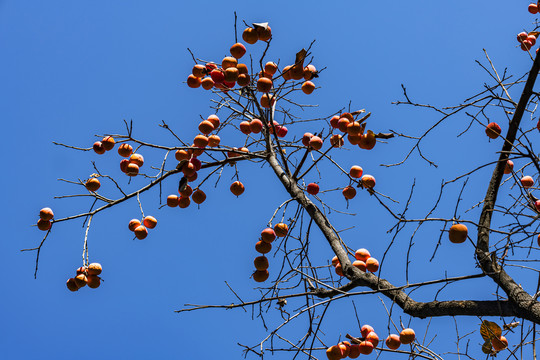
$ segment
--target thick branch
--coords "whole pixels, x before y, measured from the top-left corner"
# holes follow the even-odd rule
[[[491,178],[484,201],[484,205],[480,216],[477,241],[476,256],[484,272],[494,280],[503,290],[507,295],[510,301],[516,308],[516,313],[521,317],[527,319],[536,323],[540,323],[540,304],[526,292],[504,270],[497,262],[496,253],[490,254],[489,249],[489,231],[492,216],[508,155],[512,148],[524,113],[529,99],[533,92],[533,88],[540,68],[540,57],[537,56],[532,66],[520,99],[517,105],[507,133],[505,139],[499,159]]]

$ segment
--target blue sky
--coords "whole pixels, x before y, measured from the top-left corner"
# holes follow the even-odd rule
[[[528,56],[516,47],[515,35],[524,29],[531,30],[534,17],[526,12],[527,2],[492,1],[489,5],[469,1],[363,2],[346,1],[334,6],[306,1],[293,4],[280,1],[264,6],[245,1],[229,4],[213,1],[200,4],[172,1],[73,2],[69,1],[26,2],[0,0],[0,112],[6,137],[2,143],[6,173],[2,178],[4,217],[4,232],[0,246],[0,269],[5,290],[0,302],[0,351],[5,359],[82,359],[213,358],[210,348],[226,358],[240,358],[241,350],[237,343],[254,345],[266,336],[259,319],[251,320],[251,312],[214,310],[175,314],[185,303],[227,304],[236,301],[225,280],[246,300],[258,297],[251,276],[255,240],[275,209],[288,196],[269,170],[256,164],[239,164],[240,176],[247,190],[238,200],[227,190],[234,171],[226,169],[215,189],[207,188],[207,201],[198,209],[159,209],[159,192],[156,188],[140,197],[146,214],[156,215],[159,224],[144,241],[133,241],[126,224],[140,213],[135,200],[95,217],[89,234],[90,260],[102,263],[104,283],[98,290],[66,291],[65,282],[80,264],[84,231],[80,220],[57,224],[42,251],[37,281],[33,277],[35,255],[18,251],[38,244],[44,235],[34,227],[40,207],[51,206],[58,218],[83,212],[91,205],[86,199],[52,199],[59,195],[81,193],[79,188],[56,179],[85,179],[93,172],[92,161],[104,172],[119,177],[126,187],[128,181],[118,174],[118,155],[73,151],[53,145],[52,141],[89,148],[98,135],[125,133],[123,120],[133,120],[135,137],[164,145],[175,145],[175,139],[157,125],[164,121],[188,140],[196,135],[199,116],[209,116],[211,94],[200,89],[189,89],[184,82],[193,66],[188,47],[200,58],[220,61],[234,42],[234,13],[247,23],[268,21],[274,33],[268,58],[291,64],[297,51],[316,40],[312,52],[316,68],[327,67],[315,84],[320,87],[311,96],[295,95],[299,101],[320,104],[316,110],[297,111],[302,117],[325,117],[345,107],[371,110],[370,126],[383,133],[390,129],[416,136],[436,120],[435,114],[390,104],[402,98],[400,84],[405,84],[412,99],[440,106],[453,105],[478,92],[489,78],[473,60],[484,61],[484,48],[498,68],[520,76],[531,65]],[[448,121],[426,141],[426,153],[441,166],[433,168],[415,156],[402,167],[385,168],[378,165],[400,161],[412,143],[400,138],[378,146],[371,152],[345,152],[336,157],[347,167],[357,163],[376,177],[378,190],[403,202],[415,177],[419,191],[414,208],[415,217],[426,213],[435,200],[440,183],[494,159],[500,143],[488,142],[478,124],[460,138],[455,137],[468,127],[468,118],[458,116]],[[443,242],[439,261],[428,263],[440,233],[440,223],[424,227],[416,240],[410,282],[476,273],[471,244],[457,248]],[[355,227],[345,232],[352,248],[367,247],[380,258],[392,238],[386,232],[394,223],[364,191],[348,207],[357,217],[332,215],[337,228]],[[350,298],[330,307],[324,338],[329,345],[337,342],[340,336],[358,331]],[[388,318],[377,296],[356,299],[363,323],[371,323],[382,338],[387,336]],[[455,350],[453,319],[435,319],[427,337],[440,333],[432,347],[442,352]],[[403,253],[410,238],[410,231],[390,250],[386,276],[403,285]],[[444,298],[487,298],[496,288],[473,279],[470,287],[441,293]],[[488,169],[472,180],[467,192],[471,197],[461,211],[480,199],[492,169]],[[325,240],[314,235],[313,258],[322,266],[332,257]],[[314,175],[308,179],[330,188],[344,185],[328,167],[320,179]],[[451,218],[459,185],[449,189],[447,206],[442,206],[440,214]],[[164,153],[149,151],[143,153],[148,165],[159,166]],[[331,193],[326,200],[342,210],[346,210],[340,194]],[[273,307],[265,316],[271,327],[282,321]],[[464,333],[474,329],[479,319],[460,319]],[[303,124],[288,129],[292,137],[310,130]],[[163,195],[176,191],[174,180],[163,183]],[[412,323],[421,333],[429,322],[413,318]],[[280,267],[280,254],[271,259],[270,270]],[[230,146],[245,138],[231,132]],[[418,291],[418,296],[433,296],[433,289]],[[247,48],[260,56],[261,43]],[[307,326],[304,318],[290,333]],[[290,354],[276,354],[275,359],[288,359]],[[471,338],[471,347],[480,342],[479,336]],[[138,178],[129,189],[146,182]]]

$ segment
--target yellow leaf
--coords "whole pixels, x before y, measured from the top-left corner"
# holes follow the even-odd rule
[[[498,338],[502,335],[502,330],[496,323],[485,320],[484,320],[481,325],[480,330],[481,335],[483,339],[487,341],[490,340],[495,337]]]

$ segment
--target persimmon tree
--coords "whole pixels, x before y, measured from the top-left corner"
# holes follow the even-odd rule
[[[246,24],[241,36],[243,41],[227,45],[229,57],[202,60],[192,53],[194,65],[185,83],[196,91],[210,91],[214,97],[209,112],[190,125],[201,133],[188,139],[164,121],[159,125],[176,140],[171,144],[151,143],[132,134],[136,124],[127,121],[125,134],[101,134],[92,147],[58,144],[76,151],[95,151],[96,157],[90,179],[62,180],[80,186],[81,193],[62,197],[88,197],[90,208],[59,219],[49,207],[41,210],[37,226],[46,233],[36,247],[23,250],[36,252],[36,275],[40,252],[50,237],[61,230],[61,222],[84,220],[83,262],[67,281],[67,288],[74,292],[99,287],[108,266],[89,258],[87,237],[94,218],[106,213],[111,208],[127,201],[142,214],[125,225],[136,239],[152,238],[152,229],[158,225],[159,214],[144,214],[144,192],[159,187],[160,201],[167,207],[196,211],[213,192],[213,183],[227,181],[223,174],[233,172],[233,181],[226,186],[235,196],[243,196],[245,187],[238,164],[247,162],[252,173],[268,167],[288,195],[273,213],[260,215],[260,234],[253,234],[254,270],[250,281],[260,290],[260,297],[248,300],[235,293],[238,301],[231,304],[188,305],[177,312],[206,311],[211,308],[251,309],[261,321],[267,336],[242,346],[246,356],[253,357],[288,351],[291,358],[351,358],[376,352],[409,358],[442,359],[444,355],[429,347],[436,330],[430,328],[430,318],[471,316],[479,320],[477,328],[457,329],[456,354],[472,359],[483,355],[536,357],[536,324],[540,322],[540,280],[523,275],[536,270],[530,266],[540,245],[538,223],[540,204],[534,193],[539,180],[540,166],[533,143],[540,126],[526,118],[534,118],[538,96],[535,85],[540,63],[532,51],[538,32],[518,34],[519,45],[531,56],[531,71],[518,79],[498,71],[486,52],[486,60],[478,63],[492,79],[482,90],[455,106],[441,107],[415,102],[403,85],[403,97],[395,105],[417,107],[421,111],[432,111],[437,118],[422,134],[408,134],[406,128],[397,130],[377,128],[376,109],[352,109],[344,104],[329,114],[313,118],[302,118],[305,96],[316,99],[318,79],[324,72],[317,63],[313,43],[294,54],[285,54],[279,59],[269,59],[266,54],[273,41],[269,23]],[[430,210],[418,217],[411,205],[418,193],[413,184],[408,194],[388,194],[390,189],[378,189],[372,169],[364,169],[362,158],[376,156],[378,151],[399,138],[409,142],[408,150],[398,155],[402,158],[377,170],[383,177],[385,167],[406,167],[412,156],[423,158],[427,167],[437,165],[423,149],[434,128],[463,114],[468,120],[465,131],[483,133],[479,141],[494,141],[499,147],[496,154],[442,184]],[[435,273],[430,281],[409,279],[412,243],[428,243],[422,230],[427,227],[437,241],[433,258],[445,241],[464,248],[479,269],[474,273],[458,276]],[[378,254],[369,252],[369,242],[355,241],[333,225],[335,216],[344,216],[360,197],[371,206],[381,206],[393,221],[386,239],[376,239],[387,244],[386,252]],[[381,298],[380,316],[388,319],[386,328],[375,328],[359,320],[357,329],[324,328],[332,304],[367,297]],[[405,282],[386,271],[394,259],[390,252],[400,239],[410,242],[405,257]],[[486,187],[473,190],[477,198],[464,200],[459,193],[451,208],[441,202],[449,187],[459,185],[463,193],[472,177],[481,180]],[[471,297],[459,287],[474,279],[492,285],[495,291],[480,298]],[[99,169],[100,156],[119,163],[118,174],[105,174]],[[160,163],[146,164],[143,153],[149,149],[163,154]],[[314,249],[325,249],[329,256],[324,264],[311,257]],[[340,175],[330,182],[313,180],[324,179],[328,169]],[[265,316],[283,320],[276,327],[267,327]],[[441,291],[453,287],[452,298],[439,300]],[[140,188],[130,183],[134,176],[147,180]],[[411,319],[426,332],[421,338]],[[292,325],[307,319],[308,327],[297,327]],[[362,223],[361,217],[352,217],[351,224]],[[250,56],[255,47],[262,53],[257,57]],[[347,150],[346,161],[339,154]],[[287,305],[294,300],[294,309]]]

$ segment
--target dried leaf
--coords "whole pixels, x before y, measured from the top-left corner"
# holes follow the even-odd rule
[[[303,64],[303,62],[307,54],[307,51],[305,49],[301,49],[296,55],[296,59],[295,61],[296,65],[298,63]]]
[[[487,341],[490,340],[495,337],[498,338],[502,335],[502,330],[496,323],[485,320],[484,320],[481,325],[480,330],[481,335],[483,339]]]
[[[509,330],[516,327],[520,325],[520,323],[518,322],[511,322],[513,323],[503,325],[503,329],[505,330]]]
[[[363,123],[366,120],[371,116],[371,112],[368,113],[359,120],[358,121],[359,123]]]
[[[184,176],[180,179],[179,184],[178,191],[179,193],[183,192],[187,188],[188,182],[187,178]]]
[[[258,27],[262,28],[266,30],[267,30],[268,26],[268,22],[263,22],[265,23],[252,23],[252,24],[256,30],[257,26]]]
[[[357,110],[353,112],[351,112],[351,115],[355,116],[362,113],[364,113],[367,111],[364,109],[360,109],[362,110]]]
[[[486,354],[491,354],[493,352],[492,345],[490,340],[486,340],[484,344],[482,346],[482,352]]]
[[[532,35],[536,37],[538,37],[540,34],[540,32],[536,31],[532,31],[528,33],[528,35]]]

